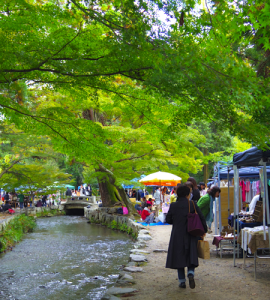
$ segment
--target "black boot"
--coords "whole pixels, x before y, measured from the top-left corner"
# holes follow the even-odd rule
[[[191,289],[194,289],[195,288],[195,284],[194,275],[190,274],[188,275],[189,281],[189,285]]]

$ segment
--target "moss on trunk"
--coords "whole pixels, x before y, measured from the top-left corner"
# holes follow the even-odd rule
[[[123,188],[116,185],[115,186],[116,179],[113,173],[100,164],[99,166],[99,170],[97,170],[99,184],[102,203],[104,207],[108,207],[112,206],[117,202],[121,201],[120,202],[128,208],[129,215],[136,215],[138,214],[135,208],[126,194],[124,189]]]

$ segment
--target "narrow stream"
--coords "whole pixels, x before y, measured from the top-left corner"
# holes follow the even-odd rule
[[[61,216],[55,217],[38,219],[35,231],[26,235],[22,241],[11,251],[0,255],[0,299],[36,300],[47,299],[59,300],[66,299],[88,299],[99,300],[105,292],[107,288],[115,283],[120,265],[128,263],[129,251],[132,247],[132,242],[128,237],[121,233],[115,232],[105,227],[88,224],[85,218],[76,216]]]

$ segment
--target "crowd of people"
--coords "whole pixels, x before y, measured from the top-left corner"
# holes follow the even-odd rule
[[[35,203],[33,199],[35,195],[31,195],[28,193],[25,194],[21,193],[17,193],[15,191],[11,192],[5,192],[1,195],[0,200],[0,212],[12,211],[19,206],[20,209],[30,206],[40,207],[44,207],[53,205],[57,204],[60,200],[56,200],[56,195],[52,195],[44,194],[39,196],[39,198]],[[67,188],[66,195],[71,197],[78,196],[92,196],[92,188],[89,183],[85,188],[82,184],[78,190],[78,191]]]
[[[136,209],[141,216],[142,220],[147,223],[158,222],[157,218],[162,207],[162,204],[166,202],[167,197],[165,196],[170,195],[170,203],[176,202],[178,198],[177,193],[177,188],[182,184],[178,184],[177,186],[170,189],[166,187],[156,187],[152,197],[146,200],[146,195],[149,195],[148,191],[137,191],[133,189],[129,191],[126,190],[127,195],[131,198],[136,198],[137,202],[135,205]],[[197,184],[196,180],[191,176],[185,184],[190,190],[190,200],[192,200],[200,206],[205,210],[207,206],[211,207],[211,201],[213,201],[214,197],[218,197],[220,190],[219,188],[212,190],[211,194],[209,194],[209,190],[210,189],[206,190],[206,186],[204,182]],[[154,212],[152,210],[154,206]],[[209,218],[209,222],[212,220]]]
[[[66,192],[66,196],[71,197],[73,201],[76,198],[74,197],[91,196],[92,196],[92,188],[90,184],[88,184],[85,188],[84,185],[81,185],[78,190],[72,189],[71,190],[68,186]]]

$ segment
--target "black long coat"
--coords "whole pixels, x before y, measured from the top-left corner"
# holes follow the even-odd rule
[[[171,204],[166,219],[166,223],[173,224],[167,257],[166,268],[176,269],[180,268],[189,267],[198,267],[198,259],[197,246],[198,238],[190,235],[187,231],[187,217],[189,210],[188,204],[189,200],[184,197],[182,198],[178,198],[177,201]],[[203,215],[197,205],[195,203],[196,210],[199,215],[203,226],[206,233],[207,231],[207,226]],[[190,203],[190,212],[194,214],[194,208],[191,200]]]

